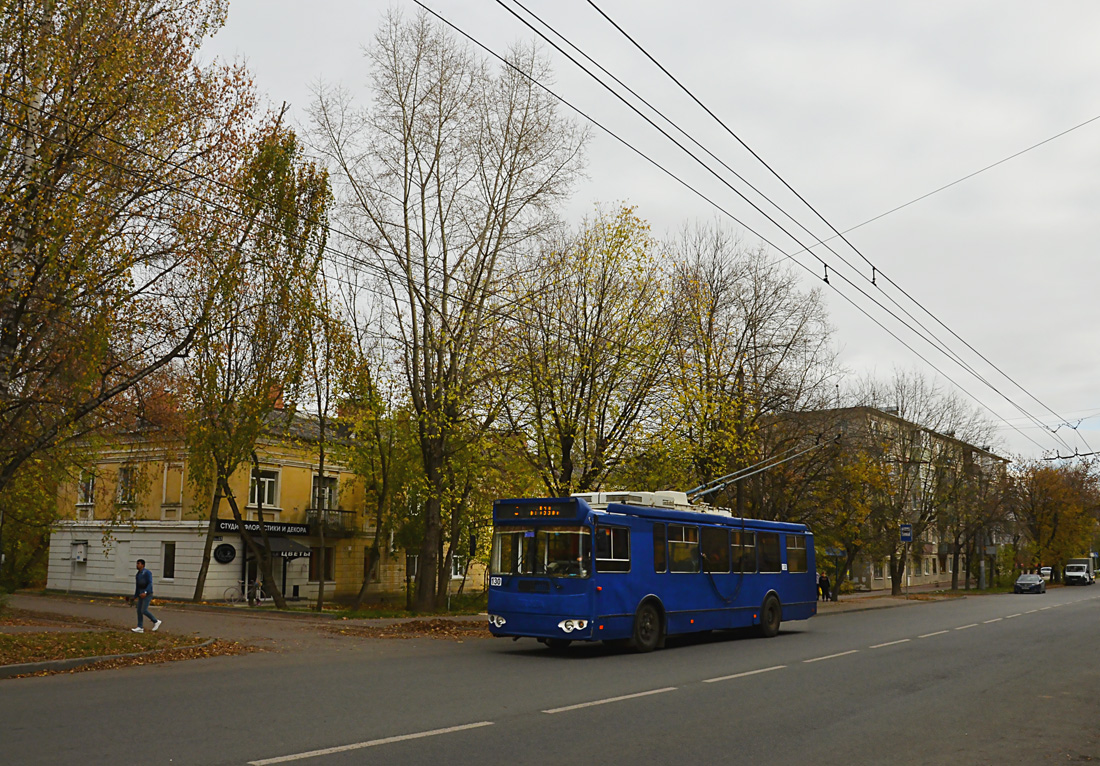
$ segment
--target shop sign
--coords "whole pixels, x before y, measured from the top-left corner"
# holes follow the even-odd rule
[[[264,526],[269,534],[304,535],[309,535],[309,527],[305,524],[274,522],[265,522]],[[239,532],[239,526],[236,520],[224,520],[218,519],[217,524],[217,532]],[[260,534],[260,525],[258,521],[244,521],[243,526],[250,534]]]

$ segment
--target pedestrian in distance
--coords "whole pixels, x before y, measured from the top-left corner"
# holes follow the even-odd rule
[[[820,600],[824,601],[828,601],[830,596],[830,584],[829,579],[826,573],[822,572],[820,576],[819,575],[818,586]]]
[[[157,631],[162,623],[147,610],[153,596],[153,582],[152,573],[145,566],[145,562],[142,558],[136,561],[135,594],[135,599],[137,607],[137,627],[131,629],[137,633],[144,633],[143,618],[147,617],[153,622],[152,631]]]

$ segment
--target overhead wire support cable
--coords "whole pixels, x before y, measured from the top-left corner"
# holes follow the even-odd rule
[[[806,253],[820,262],[825,269],[824,283],[834,287],[829,280],[828,263],[820,256],[766,212],[739,190],[733,186],[712,168],[690,150],[656,124],[647,116],[587,68],[517,13],[500,0],[496,0],[498,4],[569,60],[613,95],[665,137],[672,142],[682,151],[687,154],[723,184],[741,198],[802,248],[798,253]],[[834,274],[886,313],[941,353],[964,369],[980,382],[987,386],[1023,415],[1037,424],[1041,421],[1001,391],[946,344],[935,336],[935,334],[890,296],[884,292],[881,293],[897,307],[907,317],[919,327],[919,331],[861,288],[844,275],[834,270]],[[591,62],[657,114],[662,119],[690,140],[760,195],[770,204],[801,229],[814,238],[854,271],[859,272],[850,262],[817,237],[778,205],[718,158],[679,126],[622,82],[540,18],[528,9],[518,0],[512,0],[515,4],[550,30],[559,38]],[[800,264],[794,256],[772,242],[765,236],[720,206],[714,206],[724,213],[737,223],[795,262]],[[918,353],[917,356],[946,378],[992,413],[993,411],[956,381]],[[422,3],[418,2],[424,8],[481,47],[507,64],[507,61],[433,11]],[[608,130],[580,110],[563,100],[563,102],[610,134]],[[634,151],[638,151],[620,138],[611,134]],[[1066,447],[1071,448],[1067,441],[1058,438]],[[864,274],[865,280],[874,284],[874,279],[868,279]],[[916,352],[908,344],[903,344],[912,351]],[[561,97],[548,90],[551,94],[560,99]],[[861,309],[860,310],[870,318],[869,314]],[[713,205],[713,201],[703,197]],[[652,163],[656,165],[654,161],[646,157]],[[852,301],[845,296],[846,300]],[[879,322],[879,326],[884,328]]]
[[[880,274],[896,289],[980,358],[1026,395],[1061,421],[1066,422],[1064,418],[1043,402],[975,348],[921,303],[879,269],[806,199],[795,189],[768,163],[688,88],[592,0],[588,0],[589,4],[611,25],[671,80],[808,208],[842,240],[870,266]],[[964,180],[1087,124],[1100,118],[1097,116],[974,173],[954,183]],[[1011,399],[1001,394],[1019,409]],[[1087,441],[1080,436],[1087,447]],[[874,271],[871,279],[874,284]],[[954,184],[949,184],[938,191]]]
[[[535,79],[502,56],[420,0],[413,0],[415,4],[492,56],[511,68],[598,128],[723,214],[760,238],[802,268],[813,273],[810,269],[712,199],[653,159],[569,101]],[[960,390],[997,419],[1005,421],[1001,416],[882,323],[851,298],[832,286],[839,296],[927,365],[957,386]],[[889,311],[845,277],[846,282],[885,311]],[[1012,427],[1023,437],[1041,450],[1046,449],[1034,439],[1017,428]],[[927,338],[920,337],[933,345]],[[907,329],[914,330],[906,324]]]
[[[498,4],[588,75],[689,156],[794,241],[802,248],[798,253],[806,253],[820,262],[824,268],[824,284],[830,284],[827,262],[809,247],[722,177],[697,156],[650,119],[611,87],[509,7],[501,0],[497,0]],[[915,317],[894,298],[879,288],[880,293],[893,304],[911,321],[919,327],[920,332],[842,274],[837,272],[834,266],[834,273],[871,302],[982,383],[1022,414],[1038,424],[1040,420],[1001,391]],[[511,0],[559,38],[603,71],[653,111],[662,119],[682,134],[764,198],[770,204],[805,232],[822,244],[846,265],[858,274],[861,273],[849,261],[815,235],[778,205],[740,176],[684,130],[618,79],[539,17],[524,6],[520,0]],[[797,263],[797,259],[735,216],[723,210],[736,222]],[[976,401],[980,401],[956,381],[934,366],[932,367]],[[1069,444],[1055,434],[1056,438],[1069,448]],[[876,284],[874,280],[862,275],[866,281]]]

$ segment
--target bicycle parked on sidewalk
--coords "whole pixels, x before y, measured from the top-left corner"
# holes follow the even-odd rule
[[[251,602],[262,603],[267,596],[263,589],[261,582],[257,581],[248,582],[247,591],[244,590],[245,580],[238,580],[236,585],[228,587],[223,594],[223,598],[227,603],[234,604],[242,602],[246,597]]]

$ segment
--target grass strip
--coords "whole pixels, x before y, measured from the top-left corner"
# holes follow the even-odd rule
[[[0,634],[0,665],[7,665],[89,657],[128,654],[147,651],[170,649],[193,645],[196,639],[192,636],[179,636],[153,633],[137,634],[128,630],[124,632],[88,631],[59,633],[55,632]]]

